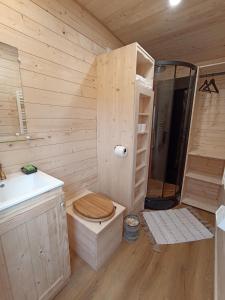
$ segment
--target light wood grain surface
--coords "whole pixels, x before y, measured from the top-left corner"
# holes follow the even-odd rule
[[[144,198],[146,194],[147,178],[147,170],[150,145],[150,139],[152,112],[154,94],[151,88],[147,88],[142,84],[136,80],[136,74],[144,77],[146,82],[151,85],[154,73],[154,59],[143,49],[136,43],[134,43],[99,56],[97,62],[98,83],[97,94],[97,145],[98,167],[98,191],[107,195],[114,201],[119,203],[130,210],[134,210],[138,206],[143,208]],[[127,151],[126,157],[119,157],[113,152],[116,145],[121,145],[126,147]],[[137,137],[137,123],[146,125],[145,135]],[[136,172],[136,168],[144,165],[145,169],[140,170]]]
[[[114,211],[114,208],[112,200],[100,194],[95,193],[91,193],[87,195],[86,195],[75,201],[74,200],[73,206],[75,213],[76,213],[89,219],[104,219],[109,217],[113,215]]]
[[[142,231],[139,239],[135,242],[130,244],[124,241],[108,263],[97,272],[92,271],[91,268],[78,257],[72,254],[72,276],[68,284],[54,300],[117,300],[188,300],[213,300],[213,278],[214,256],[214,239],[182,244],[162,247],[160,252],[154,252],[152,246],[146,233]],[[214,217],[210,214],[204,212],[200,214],[213,224]]]
[[[16,0],[9,1],[4,0],[0,2],[0,41],[18,48],[20,62],[22,83],[25,102],[28,130],[32,136],[45,138],[40,141],[0,144],[0,159],[7,174],[17,171],[23,165],[31,162],[44,171],[62,179],[65,183],[66,199],[71,198],[80,190],[87,188],[93,189],[96,185],[97,175],[96,140],[96,72],[95,61],[96,55],[103,53],[108,48],[117,48],[122,44],[102,25],[93,17],[72,0],[61,1],[29,0],[20,1]],[[5,102],[3,109],[15,109],[11,105]],[[2,94],[2,89],[0,85],[0,99]],[[0,65],[4,62],[0,59]],[[0,111],[0,121],[2,116]]]
[[[213,93],[207,93],[199,91],[199,87],[203,84],[206,78],[198,78],[197,82],[195,98],[192,115],[193,114],[191,123],[188,150],[184,175],[184,179],[181,199],[185,203],[213,212],[215,212],[221,203],[220,197],[222,186],[222,181],[225,164],[225,156],[224,152],[225,142],[225,124],[224,122],[225,112],[224,108],[225,104],[225,76],[217,76],[214,78],[219,89],[219,94]],[[201,67],[198,74],[203,75],[209,73],[221,72],[225,67],[225,63],[220,65],[216,65],[209,67]]]
[[[54,190],[33,198],[18,205],[7,209],[1,212],[0,217],[0,262],[1,266],[0,271],[0,300],[19,300],[30,299],[47,300],[51,299],[60,291],[67,281],[70,275],[69,251],[66,215],[62,190],[59,188]]]
[[[196,62],[224,56],[224,34],[225,18],[224,20],[225,6],[223,0],[217,0],[213,2],[210,0],[194,0],[182,1],[177,7],[171,7],[168,1],[160,0],[156,1],[124,0],[123,2],[116,0],[111,0],[106,3],[105,0],[78,0],[79,3],[85,7],[115,34],[119,38],[125,43],[138,42],[157,59],[176,59],[187,60]]]

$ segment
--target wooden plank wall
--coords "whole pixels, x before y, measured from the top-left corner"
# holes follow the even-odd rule
[[[219,76],[215,77],[216,83],[219,89],[219,94],[199,92],[198,90],[196,97],[196,120],[193,124],[193,128],[191,136],[191,146],[190,150],[199,152],[199,153],[207,155],[211,157],[216,157],[220,158],[225,159],[224,149],[225,147],[225,76]],[[199,87],[203,84],[205,78],[201,78],[198,83]]]
[[[66,198],[70,198],[83,188],[94,188],[97,176],[96,141],[96,66],[95,61],[96,55],[103,53],[108,48],[117,48],[122,44],[93,17],[72,0],[0,0],[0,41],[18,48],[21,65],[21,74],[29,132],[38,137],[43,137],[43,140],[5,144],[0,144],[0,160],[7,174],[19,170],[22,165],[32,162],[42,170],[65,181]]]
[[[135,101],[135,90],[134,81],[136,74],[136,57],[137,55],[136,44],[131,44],[108,54],[103,55],[98,58],[98,65],[97,69],[98,75],[98,105],[97,114],[98,118],[97,122],[98,126],[98,175],[98,187],[100,192],[107,195],[120,204],[131,209],[132,193],[133,164],[134,154],[134,131],[135,125],[134,121]],[[116,145],[122,145],[127,146],[128,152],[126,159],[119,157],[114,154],[113,150]]]

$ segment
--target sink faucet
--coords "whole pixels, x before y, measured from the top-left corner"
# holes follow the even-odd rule
[[[6,175],[2,168],[2,164],[0,164],[0,180],[5,180],[6,179]]]

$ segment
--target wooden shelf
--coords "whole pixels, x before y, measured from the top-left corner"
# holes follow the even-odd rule
[[[139,113],[139,116],[146,116],[147,117],[151,115],[148,113]]]
[[[140,154],[148,150],[146,148],[142,148],[137,150],[137,154]]]
[[[145,132],[137,132],[138,135],[142,135],[150,133],[147,131],[143,131]]]
[[[135,189],[139,187],[139,186],[145,182],[145,178],[143,178],[139,180],[135,185]]]
[[[44,140],[44,138],[37,137],[39,138],[31,137],[20,136],[18,137],[8,137],[0,138],[0,143],[11,143],[24,142],[35,141],[40,140]]]
[[[146,164],[140,164],[140,165],[136,167],[136,172],[140,171],[141,170],[146,167]]]
[[[207,203],[205,202],[205,198],[202,198],[198,196],[192,195],[188,195],[183,197],[182,202],[191,206],[193,206],[210,212],[215,213],[218,208],[218,204]]]
[[[209,158],[216,159],[225,160],[225,154],[223,155],[217,155],[214,153],[215,154],[205,152],[205,153],[200,152],[202,151],[195,150],[193,151],[188,152],[188,155],[197,156]]]
[[[154,75],[154,59],[145,51],[138,45],[137,48],[137,53],[136,70],[136,74],[137,74],[143,77],[149,81],[153,79]]]
[[[137,196],[135,198],[134,202],[136,203],[143,199],[143,197],[144,199],[146,195],[144,194],[146,193],[142,193]]]
[[[216,209],[219,207],[222,187],[222,178],[225,164],[224,137],[225,132],[224,111],[218,108],[218,101],[222,103],[223,99],[223,95],[212,94],[209,101],[206,94],[199,93],[198,89],[195,89],[190,127],[190,131],[188,145],[188,151],[186,159],[186,164],[184,174],[184,178],[181,197],[181,201],[205,210],[215,213]],[[201,83],[197,77],[196,83],[196,87]]]
[[[222,185],[222,178],[217,176],[202,174],[204,173],[200,173],[192,171],[188,171],[186,174],[186,177],[199,180],[206,182],[215,184],[220,185]]]

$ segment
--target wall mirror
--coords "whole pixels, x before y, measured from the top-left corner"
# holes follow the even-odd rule
[[[0,42],[0,142],[3,142],[9,139],[19,139],[24,138],[27,134],[27,127],[25,109],[22,88],[20,69],[20,64],[18,56],[18,49],[9,45]]]

